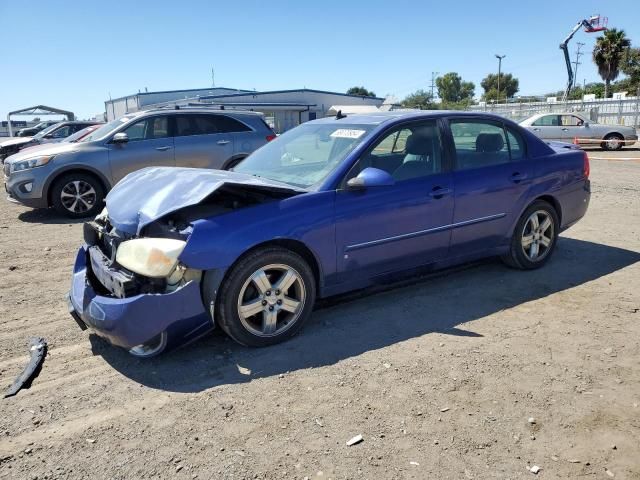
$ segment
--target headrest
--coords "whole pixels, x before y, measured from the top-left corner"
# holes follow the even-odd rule
[[[405,150],[407,154],[420,155],[428,155],[432,154],[433,150],[433,137],[420,136],[416,134],[412,134],[407,137]]]
[[[477,136],[476,142],[476,151],[479,152],[490,153],[494,153],[502,150],[504,146],[504,141],[502,135],[497,133],[482,133]]]

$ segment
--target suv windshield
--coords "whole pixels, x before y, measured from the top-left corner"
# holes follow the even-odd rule
[[[133,116],[125,116],[118,119],[112,121],[104,125],[97,129],[93,132],[85,137],[82,141],[83,143],[101,139],[105,137],[118,128],[133,118]]]
[[[300,125],[257,150],[234,168],[236,172],[248,174],[290,184],[299,187],[307,188],[320,182],[328,176],[346,157],[355,147],[361,143],[374,126],[337,123],[326,124],[322,123]]]

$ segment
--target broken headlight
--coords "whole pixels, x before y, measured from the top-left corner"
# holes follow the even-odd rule
[[[161,238],[141,238],[122,242],[118,247],[116,255],[116,260],[118,264],[131,271],[147,277],[156,278],[161,278],[169,276],[177,265],[179,256],[185,248],[186,242],[181,240]]]

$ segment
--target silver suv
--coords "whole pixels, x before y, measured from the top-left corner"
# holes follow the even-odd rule
[[[172,166],[219,169],[229,169],[262,145],[275,138],[275,134],[266,123],[261,114],[253,112],[195,108],[174,110],[160,109],[128,114],[101,127],[77,143],[62,143],[36,149],[28,149],[5,159],[4,167],[5,183],[8,199],[35,208],[53,207],[60,213],[70,217],[95,216],[103,207],[103,200],[107,191],[128,173],[148,166]]]

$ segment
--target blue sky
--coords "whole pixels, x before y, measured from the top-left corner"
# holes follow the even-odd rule
[[[503,1],[461,2],[324,0],[315,2],[246,0],[233,2],[156,0],[124,1],[28,1],[0,0],[0,117],[4,120],[8,111],[41,103],[74,111],[81,118],[104,111],[104,100],[143,91],[210,87],[212,65],[217,86],[261,90],[307,87],[341,92],[354,85],[363,85],[380,95],[393,94],[400,98],[430,84],[432,71],[443,73],[455,71],[476,84],[476,95],[481,95],[480,80],[488,73],[497,71],[496,53],[506,54],[502,68],[520,79],[520,94],[539,94],[564,88],[566,72],[559,44],[578,20],[598,12],[609,17],[609,26],[624,29],[635,46],[640,46],[640,10],[637,1]],[[570,47],[573,56],[577,41],[586,43],[578,76],[579,82],[600,80],[589,56],[596,35],[579,32]]]

